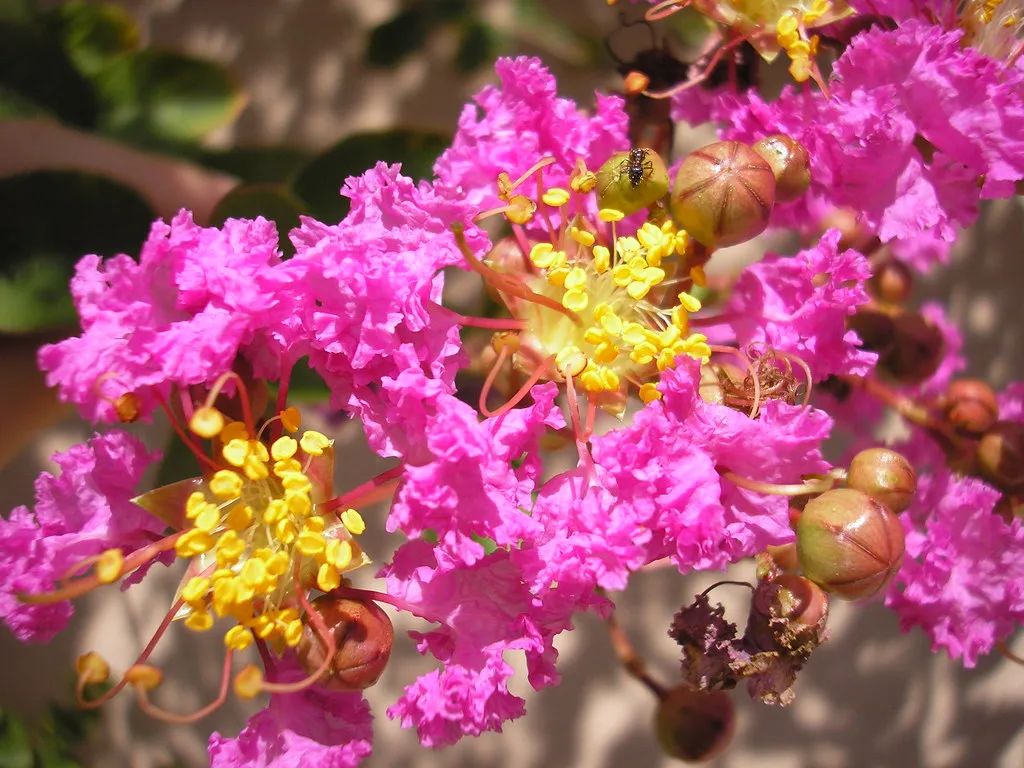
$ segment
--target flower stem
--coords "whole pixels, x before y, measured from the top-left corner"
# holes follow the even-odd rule
[[[723,478],[742,488],[764,494],[786,496],[798,496],[823,493],[831,489],[839,477],[838,473],[833,473],[796,484],[775,484],[756,480],[739,475],[731,471],[719,472]]]
[[[616,619],[614,611],[608,617],[605,622],[611,644],[619,660],[626,672],[643,684],[660,699],[665,698],[668,689],[650,675],[643,660]]]

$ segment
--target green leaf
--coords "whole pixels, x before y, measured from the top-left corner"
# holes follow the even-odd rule
[[[418,3],[400,13],[390,20],[376,27],[371,31],[365,57],[368,63],[375,66],[386,67],[394,66],[412,53],[422,47],[432,26],[432,15],[426,3]]]
[[[64,49],[79,71],[88,77],[97,74],[115,58],[138,49],[140,37],[139,29],[130,15],[123,9],[110,3],[89,3],[82,0],[73,0],[62,4],[54,11],[62,35]]]
[[[78,259],[89,252],[110,255],[120,252],[136,253],[147,234],[154,212],[132,190],[102,177],[72,172],[36,172],[0,179],[0,244],[0,332],[29,332],[75,324],[75,316],[68,292],[68,282]]]
[[[404,174],[418,180],[430,176],[437,156],[449,145],[450,139],[440,134],[406,129],[353,134],[309,162],[297,175],[293,187],[298,197],[309,205],[311,214],[325,222],[338,222],[348,213],[349,201],[338,194],[346,177],[360,174],[378,162],[401,163]]]
[[[28,733],[23,723],[9,714],[0,711],[0,766],[7,768],[33,768],[34,760]]]
[[[5,92],[18,95],[20,104],[34,104],[53,113],[61,120],[80,127],[91,128],[96,124],[98,107],[93,87],[76,69],[61,45],[60,38],[53,25],[34,18],[26,21],[8,20],[11,16],[0,12],[0,58],[0,86]]]
[[[330,390],[319,374],[309,367],[308,358],[303,358],[293,367],[289,381],[288,394],[288,401],[294,403],[323,403],[329,400]],[[273,394],[276,398],[276,387]]]
[[[455,59],[456,66],[463,72],[471,72],[494,60],[497,56],[500,45],[500,37],[493,29],[483,22],[471,19],[462,26],[459,46]]]
[[[250,183],[283,183],[289,181],[310,159],[312,155],[308,150],[294,147],[278,146],[263,146],[259,147],[243,147],[220,151],[205,151],[195,159],[206,167],[222,171]]]
[[[29,98],[6,86],[0,84],[0,119],[13,118],[53,117],[52,113],[44,107]]]
[[[102,121],[104,130],[116,136],[144,144],[175,143],[194,143],[214,130],[234,120],[244,106],[245,98],[240,88],[227,70],[214,63],[167,51],[146,50],[119,57],[97,75],[97,83],[105,109]]]
[[[288,233],[299,224],[299,216],[303,211],[303,206],[282,184],[241,184],[230,191],[219,201],[211,215],[211,223],[217,227],[229,218],[240,218],[253,219],[260,215],[274,222],[278,228],[279,246],[286,256],[294,254],[294,249],[288,237]]]

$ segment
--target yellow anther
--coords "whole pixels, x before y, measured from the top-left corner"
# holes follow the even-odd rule
[[[594,245],[596,239],[593,233],[587,230],[572,226],[570,229],[570,235],[574,241],[586,247],[589,247]]]
[[[322,591],[329,592],[340,586],[340,574],[334,566],[328,563],[323,563],[319,568],[317,574],[317,585]]]
[[[297,529],[294,523],[290,519],[285,519],[278,522],[275,527],[275,533],[278,541],[286,545],[291,544],[295,539],[297,535]]]
[[[135,664],[124,673],[124,677],[127,682],[139,689],[148,691],[157,687],[163,682],[163,673],[157,668],[147,664]]]
[[[287,623],[283,634],[286,645],[293,647],[297,646],[301,641],[303,633],[303,626],[300,620],[293,620]]]
[[[222,455],[227,462],[236,467],[242,467],[249,452],[249,441],[237,438],[227,441],[222,450]]]
[[[284,518],[288,511],[287,503],[282,499],[273,499],[268,504],[263,513],[263,521],[269,525],[274,525],[279,521]]]
[[[236,498],[240,495],[243,485],[242,479],[234,470],[218,470],[209,481],[209,489],[218,497],[224,499],[232,499]]]
[[[185,510],[187,519],[193,519],[207,502],[205,496],[202,492],[196,491],[191,494],[186,501]]]
[[[679,303],[686,312],[693,313],[699,311],[702,307],[701,302],[695,297],[685,291],[678,294],[678,299]]]
[[[586,356],[577,346],[571,345],[560,350],[556,356],[556,368],[564,376],[571,377],[580,374],[586,367],[588,361]]]
[[[608,248],[602,245],[598,245],[593,248],[593,263],[595,271],[600,274],[606,272],[610,267],[610,252]]]
[[[322,533],[307,531],[303,531],[298,537],[296,544],[296,548],[303,554],[310,557],[315,557],[324,551],[326,544],[325,539]]]
[[[653,361],[659,350],[655,345],[647,341],[644,341],[634,347],[630,354],[630,359],[639,364],[645,365]]]
[[[295,516],[302,517],[308,514],[312,509],[312,503],[308,495],[303,492],[290,492],[286,494],[286,503],[289,511]]]
[[[192,432],[200,437],[207,439],[211,439],[221,433],[225,425],[225,421],[222,412],[211,406],[203,406],[195,410],[189,422],[189,427]]]
[[[261,588],[267,576],[265,562],[258,558],[249,558],[245,563],[241,570],[240,577],[245,584],[255,589]]]
[[[110,548],[101,553],[95,567],[95,572],[99,581],[104,584],[108,584],[113,582],[120,578],[123,570],[124,557],[120,549]]]
[[[302,468],[302,464],[296,459],[292,458],[275,462],[273,469],[274,474],[279,477],[283,477],[290,473],[301,474]]]
[[[248,665],[240,671],[235,678],[233,687],[236,695],[241,698],[249,699],[253,698],[259,694],[262,688],[263,676],[259,668],[254,665]]]
[[[623,212],[616,209],[608,208],[601,208],[598,213],[599,220],[608,223],[621,221],[625,216]]]
[[[197,603],[205,600],[211,586],[211,582],[208,577],[196,576],[190,579],[182,590],[181,594],[181,598],[190,604]]]
[[[273,459],[277,462],[293,457],[298,449],[298,443],[292,438],[287,436],[283,436],[275,440],[271,447],[270,454]]]
[[[213,532],[220,522],[221,516],[220,510],[212,504],[206,504],[196,517],[194,523],[195,528],[209,533]]]
[[[269,470],[265,462],[260,460],[258,456],[254,454],[250,454],[246,459],[243,468],[244,473],[250,480],[257,481],[265,479],[269,476]]]
[[[562,299],[562,305],[568,309],[578,313],[583,311],[587,306],[589,302],[589,295],[584,291],[579,289],[567,290]]]
[[[552,266],[555,260],[555,253],[554,246],[550,243],[542,242],[534,245],[531,249],[529,256],[531,262],[540,269],[546,269]]]
[[[227,647],[239,651],[244,650],[252,644],[253,640],[251,632],[247,628],[237,625],[228,630],[224,637],[224,642]]]
[[[642,402],[646,404],[662,398],[662,394],[657,388],[655,384],[651,382],[645,382],[639,389],[639,396]]]
[[[809,58],[795,58],[791,63],[789,70],[790,74],[796,82],[805,82],[810,78],[812,70],[811,64]]]
[[[365,523],[359,512],[351,508],[345,510],[341,515],[341,520],[348,531],[354,535],[361,535],[365,530]]]
[[[192,529],[182,534],[175,544],[176,553],[181,557],[186,558],[195,556],[203,553],[209,550],[213,546],[214,542],[213,537],[208,532]]]
[[[795,14],[791,11],[786,11],[779,19],[776,25],[776,32],[780,36],[797,32],[799,24]]]
[[[224,427],[219,436],[221,443],[226,444],[233,440],[240,440],[244,442],[248,442],[250,436],[244,422],[232,421]]]
[[[184,622],[185,626],[191,630],[199,632],[207,631],[212,628],[214,622],[213,618],[209,612],[205,610],[197,610],[188,615]]]
[[[587,282],[587,277],[586,272],[582,267],[576,266],[570,270],[565,279],[564,285],[567,290],[571,290],[583,288]]]
[[[515,195],[509,201],[505,213],[506,217],[511,223],[523,225],[527,223],[532,219],[536,209],[536,203],[523,195]]]
[[[281,478],[282,485],[285,490],[297,493],[309,493],[312,488],[311,482],[307,476],[301,473],[290,473]]]
[[[265,639],[271,635],[276,628],[274,623],[265,613],[254,617],[250,627],[259,639]]]
[[[689,276],[693,280],[694,284],[700,287],[706,287],[707,283],[705,271],[702,266],[698,265],[691,268],[689,272]]]
[[[547,279],[550,284],[556,287],[563,287],[566,276],[569,274],[569,268],[564,266],[559,266],[547,270]]]
[[[808,41],[802,40],[797,40],[786,48],[788,55],[795,59],[808,57],[810,53],[810,45]]]
[[[570,198],[569,192],[562,188],[555,187],[549,189],[543,194],[541,199],[546,205],[554,207],[560,207],[566,204]]]
[[[321,533],[325,530],[326,522],[322,516],[312,516],[303,521],[303,531],[310,531],[316,533]]]
[[[217,565],[228,565],[238,560],[246,550],[246,543],[234,530],[225,530],[217,541]]]
[[[79,656],[76,661],[76,672],[79,680],[84,684],[97,684],[105,682],[109,677],[110,672],[109,666],[101,656],[94,652],[88,652]]]
[[[279,551],[271,556],[267,561],[267,570],[268,574],[274,577],[279,577],[288,570],[290,563],[288,556],[283,552]]]
[[[325,550],[325,558],[327,562],[340,571],[342,571],[350,565],[355,554],[352,542],[346,539],[332,539],[328,544]]]
[[[667,347],[672,345],[681,339],[682,334],[679,328],[673,325],[665,328],[659,336],[659,340],[662,347]]]
[[[636,301],[644,298],[650,290],[651,286],[649,283],[637,281],[632,281],[626,287],[627,294]]]
[[[597,180],[596,174],[586,169],[581,172],[573,175],[570,181],[570,187],[575,191],[585,193],[589,192],[596,186]]]
[[[294,407],[289,407],[280,412],[280,417],[282,425],[286,431],[292,433],[297,431],[301,422],[301,415],[299,410]]]
[[[239,503],[231,506],[225,518],[225,523],[227,527],[235,531],[240,531],[244,530],[251,524],[254,517],[253,510],[247,505]]]
[[[323,454],[326,448],[332,445],[332,441],[320,432],[310,430],[305,432],[300,440],[300,446],[305,453],[312,456],[318,456]]]

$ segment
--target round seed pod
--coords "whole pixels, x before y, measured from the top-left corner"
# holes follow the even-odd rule
[[[868,283],[869,290],[878,300],[891,304],[902,304],[909,296],[913,287],[913,272],[903,263],[894,259],[888,259],[877,267]]]
[[[1015,422],[996,422],[982,437],[978,444],[977,453],[978,467],[984,477],[1003,490],[1013,490],[1024,488],[1024,426]]]
[[[782,573],[771,582],[779,589],[756,593],[753,605],[754,611],[768,618],[777,617],[785,618],[795,623],[808,626],[815,626],[828,613],[828,596],[818,585],[805,577],[792,573]]]
[[[637,148],[629,151],[614,154],[598,169],[596,186],[599,207],[618,210],[627,215],[651,206],[667,194],[669,186],[668,172],[660,155],[652,149]]]
[[[871,596],[880,591],[900,568],[904,552],[904,536],[902,527],[896,515],[880,502],[859,490],[847,488],[830,490],[811,500],[804,509],[796,528],[798,556],[805,576],[826,590],[846,599],[855,600]]]
[[[996,394],[988,384],[978,379],[962,379],[950,383],[945,398],[945,414],[950,423],[958,429],[973,434],[982,434],[993,426],[997,421],[999,408]]]
[[[393,627],[386,613],[374,601],[339,598],[328,594],[319,597],[311,604],[334,637],[336,648],[332,663],[319,682],[327,687],[339,691],[354,691],[368,688],[378,680],[389,660],[393,641]],[[297,649],[298,658],[306,671],[312,673],[322,665],[326,649],[309,620],[305,617],[303,634]]]
[[[849,487],[863,492],[880,502],[897,514],[905,510],[911,504],[917,485],[915,471],[905,457],[895,451],[878,447],[860,451],[852,460],[848,471],[847,482]]]
[[[775,198],[777,202],[790,202],[800,197],[807,189],[811,179],[809,155],[805,147],[798,141],[784,134],[776,134],[762,139],[751,147],[754,151],[767,161],[772,169],[776,182]]]
[[[729,695],[720,690],[704,691],[693,690],[684,684],[669,691],[659,704],[655,714],[655,727],[659,743],[665,753],[677,759],[693,762],[701,762],[709,760],[722,752],[728,745],[735,731],[736,721],[734,705]]]
[[[692,237],[708,248],[726,247],[749,240],[763,231],[767,225],[776,197],[775,176],[768,162],[747,145],[733,140],[708,145],[691,153],[681,162],[670,199],[672,216]]]
[[[891,348],[880,358],[880,365],[894,378],[901,383],[913,384],[920,383],[935,373],[941,362],[945,344],[941,331],[938,327],[917,312],[906,312],[898,315],[893,319],[893,335]]]

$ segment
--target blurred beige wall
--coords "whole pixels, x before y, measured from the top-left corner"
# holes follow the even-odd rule
[[[740,722],[733,748],[712,764],[720,767],[823,768],[1024,766],[1024,669],[994,656],[969,671],[930,651],[922,634],[900,635],[895,618],[881,607],[839,605],[830,623],[832,637],[800,676],[795,705],[781,711],[754,704],[737,691]],[[465,79],[448,63],[455,47],[451,35],[435,35],[422,52],[394,70],[370,70],[361,61],[366,29],[392,16],[398,2],[342,0],[124,0],[152,42],[219,60],[233,68],[252,98],[237,125],[215,137],[216,144],[280,142],[321,148],[354,130],[404,124],[451,130],[465,99],[490,77],[487,72]],[[562,686],[533,695],[521,680],[516,691],[528,697],[528,715],[505,729],[436,753],[420,749],[414,736],[386,718],[384,710],[415,675],[430,668],[399,632],[395,660],[369,695],[376,717],[375,754],[369,766],[669,766],[654,744],[650,727],[653,699],[619,669],[599,621],[583,615],[577,631],[560,639]],[[1024,218],[1019,200],[988,206],[975,230],[960,244],[950,267],[920,288],[919,295],[947,301],[966,333],[973,372],[1001,382],[1024,377],[1020,291],[1024,285]],[[75,655],[98,648],[116,665],[128,662],[158,621],[172,593],[177,572],[159,570],[125,595],[110,589],[83,600],[70,629],[48,646],[22,647],[0,630],[4,663],[0,707],[36,714],[47,700],[65,696]],[[208,721],[187,729],[151,723],[123,696],[108,707],[90,751],[96,767],[203,765],[207,734],[215,727],[233,735],[244,723],[247,708],[233,702]],[[715,579],[707,574],[683,578],[667,570],[640,574],[620,601],[622,622],[662,679],[674,676],[678,657],[665,632],[674,610]],[[167,666],[170,681],[161,692],[185,709],[211,698],[219,671],[219,639],[178,631],[157,651],[157,662]],[[81,439],[87,430],[72,418],[50,427],[0,471],[6,506],[31,501],[31,481],[52,451]],[[538,32],[521,32],[522,50],[542,54],[557,73],[564,93],[588,103],[594,87],[614,83],[610,69],[594,75],[576,66],[572,49],[561,50]],[[559,16],[592,35],[613,25],[614,15],[601,0],[567,0],[551,4]],[[338,437],[345,444],[339,488],[365,481],[378,466],[351,425]],[[492,22],[515,31],[514,3],[486,0],[479,4]],[[25,391],[10,359],[3,366],[6,391]],[[393,545],[382,539],[370,547],[381,561]],[[750,579],[749,569],[735,568],[732,575]],[[399,617],[399,630],[417,625]]]

